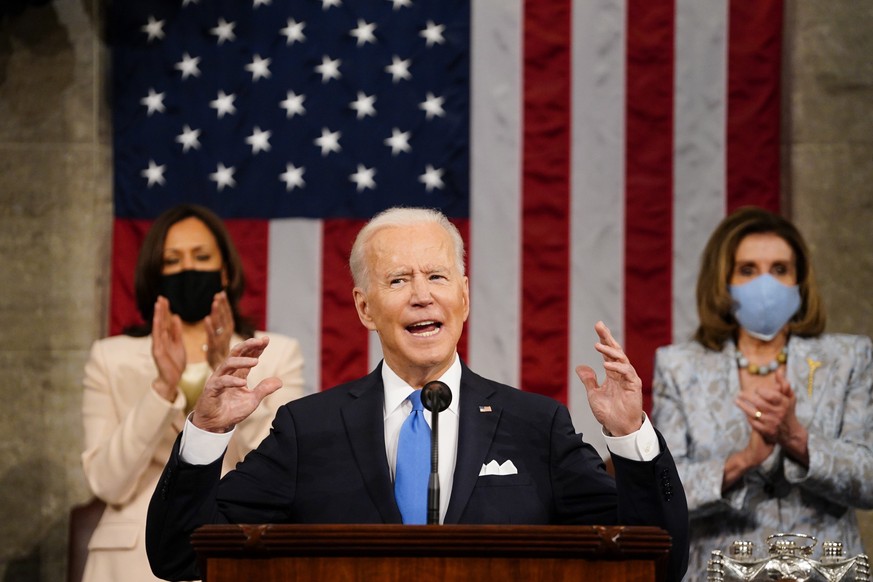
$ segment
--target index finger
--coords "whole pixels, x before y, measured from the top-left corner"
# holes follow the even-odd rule
[[[269,342],[269,336],[261,336],[249,338],[242,342],[232,347],[230,352],[230,356],[259,357],[266,348]]]
[[[598,321],[595,325],[595,330],[599,337],[601,342],[606,345],[616,349],[621,349],[620,345],[614,338],[610,330],[603,321]]]

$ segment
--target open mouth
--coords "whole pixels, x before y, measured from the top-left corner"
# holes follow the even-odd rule
[[[410,333],[418,337],[427,337],[435,335],[439,332],[442,326],[442,323],[434,321],[422,321],[410,325],[405,328]]]

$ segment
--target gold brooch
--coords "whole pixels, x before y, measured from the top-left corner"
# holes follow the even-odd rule
[[[806,357],[806,361],[809,367],[808,386],[807,385],[808,396],[812,397],[813,388],[814,376],[817,369],[822,366],[821,362],[814,360],[810,357]]]

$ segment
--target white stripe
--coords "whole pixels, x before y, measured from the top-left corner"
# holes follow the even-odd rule
[[[321,282],[322,254],[322,221],[308,219],[278,219],[270,221],[267,308],[267,329],[289,335],[300,342],[304,360],[304,380],[307,393],[317,392],[320,386]]]
[[[672,314],[673,342],[687,341],[695,331],[698,321],[696,307],[696,281],[701,253],[711,232],[725,213],[726,175],[725,157],[726,145],[727,46],[728,0],[676,0],[676,10],[674,132],[674,169]]]
[[[586,393],[573,368],[578,364],[588,364],[597,371],[599,380],[603,379],[602,359],[592,346],[598,340],[593,328],[597,320],[603,320],[620,342],[623,328],[624,137],[626,5],[624,0],[592,0],[573,4],[573,82],[572,86],[573,124],[571,235],[572,241],[570,369],[568,373],[570,410],[577,430],[605,456],[606,448],[599,426],[590,411]]]
[[[471,313],[468,328],[469,365],[479,373],[489,378],[515,386],[520,384],[520,310],[521,92],[522,0],[480,0],[472,3],[471,60],[471,193],[470,250]]]
[[[372,331],[368,331],[368,371],[372,371],[379,363],[382,360],[383,356],[382,348],[378,333]]]

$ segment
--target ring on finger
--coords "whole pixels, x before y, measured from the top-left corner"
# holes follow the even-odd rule
[[[220,335],[222,334],[224,330],[223,327],[217,327],[215,330],[215,335]]]
[[[762,413],[760,410],[756,410],[754,417],[756,420],[760,420],[761,416],[762,418]]]

